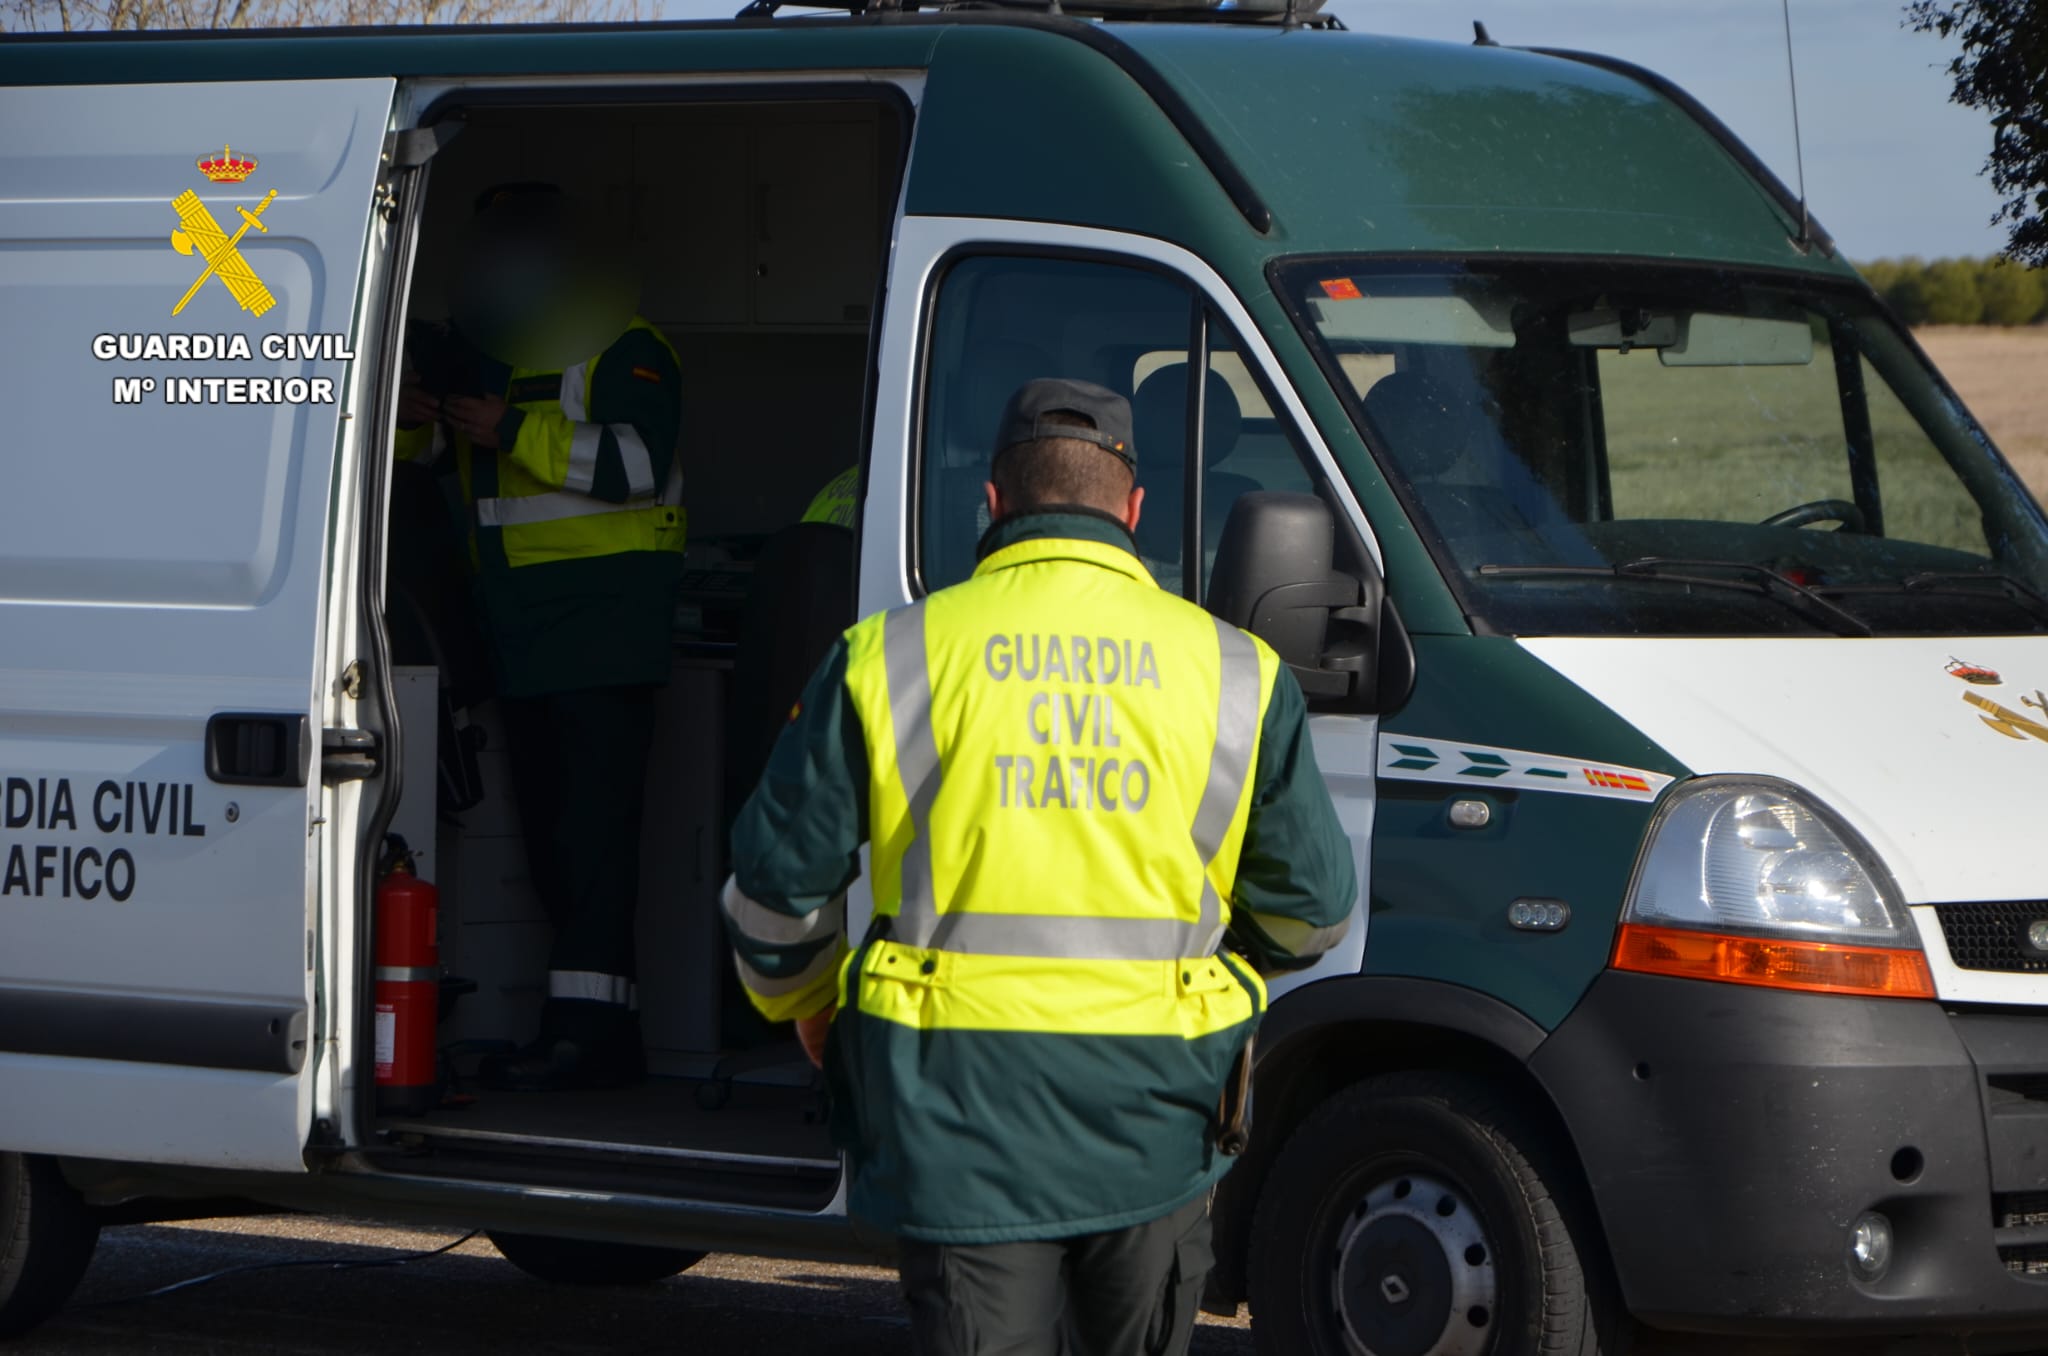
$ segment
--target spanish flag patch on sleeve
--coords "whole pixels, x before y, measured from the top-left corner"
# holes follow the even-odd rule
[[[654,384],[660,384],[662,380],[661,374],[654,368],[642,365],[636,365],[631,370],[631,374],[636,378]]]

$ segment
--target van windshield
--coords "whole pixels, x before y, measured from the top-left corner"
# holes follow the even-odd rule
[[[1469,615],[1482,625],[1509,634],[2004,634],[2048,631],[2048,525],[2039,506],[1905,337],[1855,286],[1707,268],[1543,261],[1461,264],[1319,259],[1279,265],[1276,282]]]

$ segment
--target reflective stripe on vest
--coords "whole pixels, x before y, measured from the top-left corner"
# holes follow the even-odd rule
[[[1192,924],[1173,919],[1000,913],[972,911],[939,912],[932,866],[931,809],[941,787],[942,771],[931,720],[931,693],[925,637],[926,606],[922,601],[883,617],[883,650],[891,722],[912,833],[901,863],[901,897],[893,938],[911,946],[964,953],[1048,958],[1147,961],[1204,957],[1215,953],[1224,932],[1222,905],[1208,871],[1228,834],[1249,777],[1262,713],[1260,667],[1257,649],[1244,633],[1218,619],[1215,623],[1221,658],[1217,733],[1202,796],[1190,833],[1203,870],[1200,918]]]
[[[602,354],[562,369],[553,401],[522,402],[522,407],[546,408],[551,402],[573,426],[562,488],[529,494],[482,497],[474,501],[475,522],[482,528],[518,527],[615,513],[681,506],[683,479],[679,457],[673,458],[666,482],[657,489],[651,455],[638,430],[628,423],[589,423],[587,401],[592,366]],[[626,482],[627,498],[620,502],[592,497],[604,431],[613,434]],[[674,352],[658,329],[636,317],[629,329],[645,331]]]
[[[563,413],[570,421],[583,422],[587,417],[586,397],[589,360],[587,359],[564,369],[562,373],[558,402]]]
[[[636,1004],[638,987],[628,977],[598,972],[552,970],[548,976],[548,997],[563,998],[625,1006]]]
[[[652,494],[656,488],[650,454],[638,431],[631,424],[608,424],[616,441],[630,496],[643,496]]]
[[[569,492],[587,495],[593,487],[604,426],[587,422],[573,421],[568,463],[562,487]]]
[[[672,466],[667,485],[659,497],[643,494],[622,502],[611,502],[568,490],[523,496],[478,499],[475,504],[477,523],[484,527],[506,527],[659,507],[677,507],[682,501],[683,478],[679,458]],[[651,466],[646,465],[646,451],[641,444],[642,472],[651,488]],[[640,441],[636,433],[633,441],[639,446]]]

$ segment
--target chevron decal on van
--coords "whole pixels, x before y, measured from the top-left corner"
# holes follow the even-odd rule
[[[1647,770],[1407,734],[1383,734],[1380,740],[1378,776],[1383,779],[1421,781],[1460,785],[1489,785],[1651,803],[1674,778]]]

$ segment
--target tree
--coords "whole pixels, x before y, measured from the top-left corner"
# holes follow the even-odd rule
[[[1859,270],[1870,287],[1881,295],[1889,297],[1907,270],[1907,261],[1880,259],[1858,265]],[[1912,261],[1913,267],[1917,269],[1917,261]]]
[[[1884,295],[1897,313],[1901,321],[1911,327],[1927,323],[1929,318],[1929,301],[1926,284],[1926,267],[1919,259],[1910,257],[1900,262],[1897,273],[1889,286],[1884,289]]]
[[[134,30],[360,26],[627,19],[639,17],[638,0],[0,0],[0,28],[34,31]]]
[[[1977,265],[1973,261],[1962,259],[1942,259],[1928,266],[1923,282],[1927,313],[1925,322],[1933,324],[1964,325],[1980,323],[1983,315],[1983,303],[1980,290]]]
[[[2007,254],[2031,267],[2048,266],[2048,0],[1913,0],[1906,8],[1908,25],[1917,31],[1960,40],[1961,53],[1948,63],[1953,101],[1991,115],[1994,142],[1984,168],[2003,200],[1992,221],[2009,223]]]
[[[1982,300],[1982,323],[2009,326],[2030,324],[2048,308],[2048,272],[2027,269],[2003,259],[1990,261],[1980,271],[1979,290]]]

